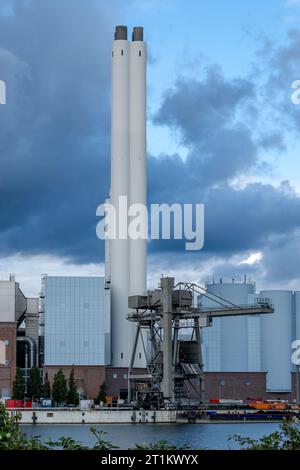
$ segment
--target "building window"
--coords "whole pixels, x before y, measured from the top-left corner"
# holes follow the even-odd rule
[[[114,373],[113,375],[113,379],[117,379],[117,373]]]
[[[139,359],[141,359],[141,353],[139,353]]]
[[[124,379],[128,379],[128,375],[125,373],[123,376]]]
[[[53,417],[53,413],[48,412],[47,415],[48,419],[49,418]]]
[[[121,353],[121,359],[123,359],[123,353]]]
[[[122,49],[121,51],[121,55],[123,56],[123,52],[124,53]]]
[[[142,54],[140,50],[139,53],[140,58]]]

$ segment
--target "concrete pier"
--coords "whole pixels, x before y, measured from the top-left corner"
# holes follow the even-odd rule
[[[70,409],[50,408],[48,409],[14,409],[8,410],[11,416],[20,415],[20,424],[115,424],[122,423],[126,424],[137,423],[176,423],[177,410],[143,410],[121,409],[90,409],[86,410]]]

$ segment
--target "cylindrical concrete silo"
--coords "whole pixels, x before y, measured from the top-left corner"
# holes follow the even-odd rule
[[[202,345],[202,350],[204,366],[204,370],[207,372],[221,372],[221,318],[215,318],[211,327],[203,328],[201,333]],[[211,308],[217,308],[219,305],[211,299],[203,295],[199,295],[198,300],[198,307]]]
[[[217,327],[219,331],[220,341],[220,346],[217,350],[220,355],[219,361],[213,361],[220,364],[220,371],[227,372],[239,372],[248,371],[248,325],[247,316],[242,316],[238,317],[234,317],[220,318]],[[209,284],[207,287],[208,291],[221,297],[237,305],[247,305],[249,295],[254,293],[254,285],[251,283],[220,283],[218,284]],[[213,331],[209,334],[213,335]]]
[[[261,316],[262,350],[262,370],[267,372],[267,390],[272,391],[287,391],[291,390],[291,371],[292,367],[291,358],[292,330],[293,294],[291,291],[279,290],[265,290],[260,292],[260,298],[270,298],[273,304],[275,310],[273,314]]]
[[[117,221],[120,214],[119,198],[125,196],[129,202],[130,192],[130,43],[127,39],[127,26],[117,26],[112,48],[111,92],[111,202],[117,212]],[[123,227],[116,226],[126,231],[124,239],[118,237],[110,242],[110,265],[111,287],[111,305],[112,315],[111,319],[112,337],[112,365],[119,367],[128,367],[132,341],[132,323],[127,321],[128,308],[129,283],[130,245],[127,236],[127,211],[122,210],[122,215],[124,222]]]

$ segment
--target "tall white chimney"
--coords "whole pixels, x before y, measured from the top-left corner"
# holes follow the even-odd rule
[[[127,39],[127,26],[117,26],[112,48],[111,133],[111,193],[110,202],[116,208],[118,220],[119,196],[126,196],[130,205],[135,203],[146,204],[146,45],[143,40],[143,28],[134,28],[131,43]],[[110,264],[109,268],[111,284],[111,331],[112,365],[116,367],[128,367],[131,357],[136,324],[127,320],[129,295],[144,294],[146,290],[146,240],[132,240],[124,239],[110,240],[109,245]],[[140,340],[137,349],[135,366],[145,366],[143,346]]]
[[[147,55],[146,44],[143,40],[143,28],[135,27],[133,31],[131,46],[130,73],[130,204],[132,209],[134,204],[143,204],[146,208],[147,198],[146,156],[146,67]],[[130,239],[130,295],[145,295],[147,288],[147,239]],[[137,349],[135,357],[135,366],[142,367],[146,367],[145,355],[143,349],[143,345],[140,337],[137,345]],[[146,226],[147,220],[141,221],[144,214],[140,212],[139,217],[142,225]],[[144,345],[146,348],[146,339],[145,331],[142,330],[144,341]],[[137,328],[136,323],[133,328]]]
[[[117,26],[112,48],[111,89],[111,203],[118,212],[120,196],[126,196],[130,200],[130,78],[130,43],[127,39],[127,26]],[[119,367],[127,367],[128,358],[132,334],[132,325],[126,320],[128,296],[130,282],[129,278],[130,248],[130,243],[128,239],[110,240],[110,266],[111,288],[111,317],[112,365]]]

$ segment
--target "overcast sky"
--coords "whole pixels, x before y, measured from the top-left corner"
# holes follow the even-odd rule
[[[149,54],[148,72],[148,202],[184,202],[205,203],[205,247],[199,252],[185,252],[183,244],[171,242],[150,242],[149,247],[149,287],[155,285],[161,273],[175,275],[178,280],[203,282],[213,278],[241,279],[245,273],[262,288],[300,289],[300,155],[299,151],[300,107],[291,103],[292,82],[300,78],[300,1],[293,0],[127,0],[0,0],[0,79],[7,83],[7,104],[0,106],[0,273],[14,272],[26,295],[36,295],[40,290],[40,274],[103,275],[103,243],[96,238],[96,207],[103,202],[109,191],[110,119],[110,48],[116,24],[144,25]]]

